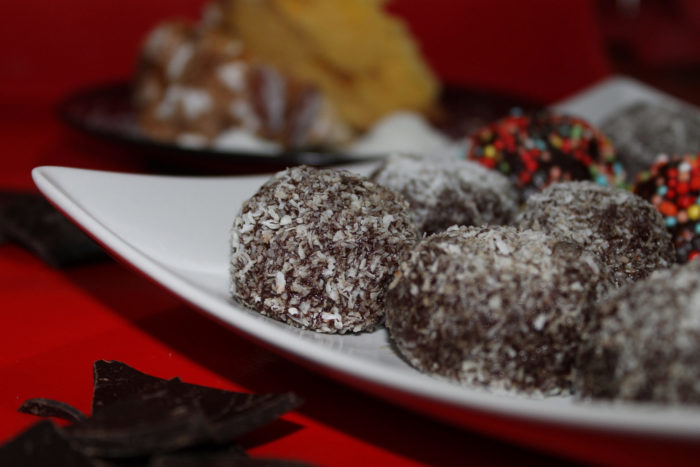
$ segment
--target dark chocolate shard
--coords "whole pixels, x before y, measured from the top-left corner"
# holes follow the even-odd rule
[[[31,427],[0,447],[0,466],[20,466],[29,465],[38,467],[47,466],[69,466],[76,467],[100,465],[74,449],[64,433],[49,420],[44,420]]]
[[[107,259],[107,255],[99,246],[40,195],[35,193],[7,192],[0,192],[0,238],[19,244],[33,253],[46,263],[56,268],[60,268]]]
[[[40,398],[34,398],[26,401],[19,407],[18,411],[24,413],[45,417],[57,417],[72,422],[79,422],[86,419],[86,415],[76,408],[64,402],[50,399]]]
[[[0,456],[0,465],[94,465],[99,466],[184,465],[222,465],[289,466],[302,465],[295,462],[247,459],[243,446],[235,442],[236,438],[272,421],[301,403],[300,399],[291,393],[277,394],[250,394],[233,392],[186,383],[177,378],[168,380],[148,375],[119,362],[97,361],[94,365],[95,384],[92,416],[88,418],[78,410],[65,403],[48,399],[31,399],[23,404],[19,411],[42,416],[60,417],[72,421],[72,425],[58,429],[49,421],[40,422],[35,435],[30,431],[26,442],[13,440],[0,450],[12,462],[6,463]],[[43,453],[54,449],[54,444],[66,451],[46,457]],[[69,463],[70,451],[74,451],[77,463]]]
[[[94,387],[93,391],[92,412],[93,416],[97,415],[102,409],[120,401],[133,398],[145,393],[150,393],[161,389],[166,380],[143,373],[121,362],[115,361],[98,360],[94,362],[93,367]]]
[[[174,396],[165,389],[143,394],[139,397],[113,403],[85,421],[66,427],[66,431],[83,453],[95,457],[118,458],[144,456],[161,452],[167,452],[211,442],[214,437],[210,424],[196,400]]]
[[[148,467],[305,467],[309,464],[294,461],[278,459],[250,458],[230,458],[224,455],[214,454],[208,454],[197,456],[185,457],[175,454],[170,454],[162,456],[155,456],[148,465]]]
[[[168,380],[151,376],[134,369],[121,362],[96,361],[94,367],[95,382],[92,418],[84,423],[71,427],[71,434],[77,438],[90,454],[111,457],[133,456],[148,452],[162,452],[192,446],[198,443],[222,444],[230,442],[236,438],[272,421],[301,404],[301,400],[292,393],[274,394],[251,394],[234,392],[186,383],[176,378]],[[129,438],[134,432],[137,440]]]
[[[150,458],[149,467],[182,466],[224,466],[239,465],[240,461],[249,459],[243,448],[237,444],[234,443],[223,446],[215,445],[205,445],[169,453],[159,454]]]

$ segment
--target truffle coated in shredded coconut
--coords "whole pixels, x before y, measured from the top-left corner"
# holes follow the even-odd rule
[[[655,270],[670,267],[675,261],[675,253],[673,244],[662,217],[651,204],[630,192],[619,188],[605,187],[586,181],[554,184],[529,198],[515,222],[519,227],[542,231],[576,243],[597,254],[612,272],[618,285],[629,283],[646,277]]]
[[[423,239],[401,265],[387,295],[386,326],[400,353],[417,369],[466,384],[545,395],[568,393],[571,385],[572,368],[582,340],[586,338],[591,305],[612,287],[612,278],[596,256],[569,242],[561,242],[541,232],[523,231],[507,226],[453,227]]]
[[[696,153],[700,148],[700,112],[694,107],[680,102],[668,100],[660,103],[638,102],[624,107],[610,115],[601,123],[601,129],[610,137],[620,160],[624,165],[631,180],[638,174],[652,165],[659,154],[683,154],[687,152]]]
[[[243,304],[263,314],[298,327],[329,333],[359,332],[372,329],[383,319],[386,288],[401,259],[417,240],[417,232],[408,215],[406,202],[401,196],[362,177],[343,170],[323,170],[302,166],[279,172],[264,184],[255,195],[245,202],[234,220],[231,235],[231,277],[232,295]]]
[[[618,290],[600,304],[600,326],[592,339],[582,347],[579,359],[576,386],[584,397],[590,397],[671,403],[700,403],[700,366],[697,361],[700,354],[700,261],[692,261],[684,265],[655,273],[647,279]]]
[[[419,230],[426,233],[433,233],[441,231],[452,225],[508,224],[518,211],[518,196],[516,190],[504,175],[490,170],[475,162],[440,156],[422,156],[410,154],[393,154],[369,177],[379,184],[399,192],[409,201],[411,215]]]

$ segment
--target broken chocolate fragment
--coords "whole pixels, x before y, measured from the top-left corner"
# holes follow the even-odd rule
[[[125,399],[132,401],[136,406],[149,404],[153,398],[164,398],[181,400],[185,404],[196,405],[206,419],[214,441],[221,442],[230,440],[272,421],[281,415],[299,406],[302,401],[292,393],[278,394],[259,394],[239,393],[192,384],[184,383],[177,378],[166,380],[148,375],[119,362],[101,360],[94,363],[95,386],[93,400],[93,418],[101,413],[103,409]]]
[[[33,193],[0,192],[0,238],[16,243],[32,252],[46,263],[56,268],[60,268],[107,259],[107,255],[99,246],[40,195]]]
[[[40,398],[27,400],[18,410],[25,413],[66,419],[75,423],[62,428],[57,427],[48,421],[41,423],[0,449],[0,465],[74,465],[281,465],[300,465],[293,462],[247,458],[244,450],[234,439],[274,420],[301,403],[300,399],[292,393],[274,394],[254,394],[240,393],[186,383],[177,378],[167,380],[143,373],[119,362],[101,360],[94,363],[94,382],[93,413],[89,418],[73,407],[63,402]],[[55,456],[51,454],[54,449],[60,451]],[[72,456],[79,461],[70,462]]]
[[[45,417],[57,417],[72,422],[79,422],[88,418],[81,411],[65,402],[42,398],[36,398],[25,401],[18,410],[20,412]]]
[[[36,466],[70,466],[74,467],[93,466],[98,465],[92,460],[73,448],[70,441],[61,429],[48,420],[44,420],[31,427],[0,447],[0,465],[9,466],[31,465]]]

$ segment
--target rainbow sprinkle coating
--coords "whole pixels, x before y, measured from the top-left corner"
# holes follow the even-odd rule
[[[672,234],[679,263],[684,263],[700,256],[700,153],[695,155],[672,156],[660,155],[648,171],[643,172],[638,175],[634,189],[635,193],[652,203],[664,217],[667,227]]]
[[[580,118],[543,111],[528,115],[516,108],[511,111],[510,115],[478,130],[469,137],[471,144],[467,157],[493,169],[497,169],[509,178],[519,189],[522,201],[554,182],[577,180],[592,180],[602,185],[624,186],[625,174],[623,167],[617,160],[611,142],[601,132]]]

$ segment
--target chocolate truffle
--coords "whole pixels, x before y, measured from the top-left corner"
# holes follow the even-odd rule
[[[605,119],[601,124],[601,128],[614,144],[618,158],[632,179],[652,165],[659,154],[681,154],[697,152],[700,148],[700,111],[692,106],[673,101],[664,101],[659,103],[638,102],[622,108]]]
[[[517,194],[514,188],[505,177],[476,163],[442,156],[423,156],[407,154],[393,154],[387,158],[371,177],[377,183],[400,193],[408,200],[413,220],[421,231],[429,234],[441,231],[452,225],[505,224],[510,222],[518,210]]]
[[[673,238],[676,249],[676,258],[679,263],[684,263],[700,256],[700,162],[697,155],[687,155],[681,156],[660,156],[648,171],[643,172],[639,175],[635,189],[635,193],[652,203],[663,216],[666,225]]]
[[[650,278],[619,290],[601,303],[600,310],[601,319],[599,328],[592,339],[582,347],[577,380],[577,385],[584,397],[608,398],[669,403],[700,403],[700,366],[697,359],[700,354],[700,261],[693,261],[685,265],[654,273]]]
[[[554,182],[574,180],[593,180],[600,184],[616,186],[624,183],[625,175],[621,164],[617,162],[612,144],[599,130],[580,118],[542,111],[526,115],[515,109],[511,115],[479,129],[469,137],[470,146],[467,157],[504,174],[519,188],[522,201]]]
[[[595,255],[570,242],[562,242],[541,232],[519,230],[511,226],[452,227],[425,238],[413,249],[409,259],[402,263],[396,278],[390,285],[387,297],[386,325],[397,348],[408,361],[420,370],[466,384],[545,395],[568,393],[571,385],[572,367],[589,323],[589,309],[612,285],[612,279]]]
[[[654,270],[670,267],[675,261],[674,247],[661,215],[650,203],[628,191],[612,187],[605,187],[589,182],[567,182],[555,184],[530,198],[515,223],[520,227],[539,230],[576,243],[597,254],[613,273],[617,284],[622,285],[647,277]]]
[[[406,201],[400,195],[348,171],[322,170],[301,166],[279,172],[263,185],[254,196],[245,202],[233,223],[231,235],[231,272],[233,297],[245,305],[263,314],[298,327],[329,333],[358,332],[372,329],[383,319],[386,288],[401,259],[417,239],[417,232],[409,217]]]

